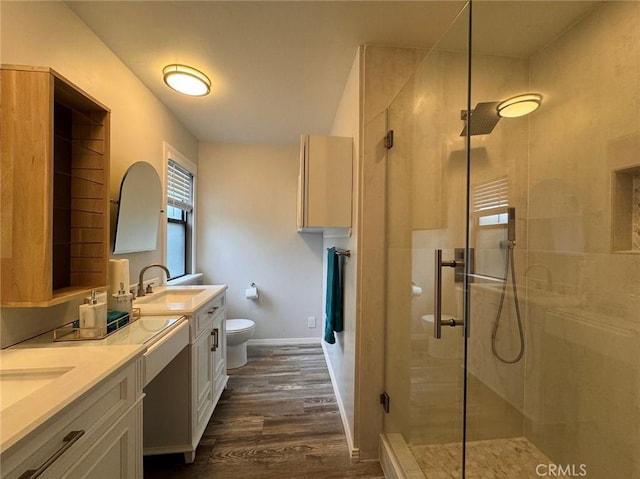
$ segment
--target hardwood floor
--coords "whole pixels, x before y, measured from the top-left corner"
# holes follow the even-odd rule
[[[195,462],[185,466],[181,455],[154,456],[144,458],[145,479],[166,479],[170,478],[191,479],[349,479],[354,478],[385,479],[378,462],[351,463],[340,415],[320,344],[293,346],[248,346],[249,361],[246,366],[230,371],[229,382],[199,445]]]

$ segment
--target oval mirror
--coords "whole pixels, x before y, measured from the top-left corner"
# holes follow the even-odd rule
[[[116,226],[114,248],[113,253],[117,254],[156,250],[162,202],[162,188],[159,176],[155,169],[151,164],[142,161],[135,163],[129,167],[124,176],[121,184]]]

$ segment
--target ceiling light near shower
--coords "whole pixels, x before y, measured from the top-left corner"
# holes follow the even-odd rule
[[[508,99],[500,103],[497,108],[498,109],[498,113],[501,117],[514,118],[526,115],[536,110],[541,105],[542,97],[540,94],[532,93],[522,94]]]
[[[185,65],[175,64],[167,65],[163,70],[163,74],[164,82],[172,89],[186,95],[193,96],[204,96],[210,93],[211,87],[211,83],[209,79],[205,74],[194,68]]]

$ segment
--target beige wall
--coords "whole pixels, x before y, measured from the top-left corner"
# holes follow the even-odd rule
[[[322,236],[314,233],[297,234],[296,219],[297,181],[299,165],[299,146],[232,145],[200,143],[198,182],[198,262],[197,269],[205,273],[204,283],[227,284],[227,318],[251,318],[256,324],[254,339],[321,338]],[[245,299],[245,290],[255,281],[260,294],[257,301]],[[308,328],[307,319],[310,315],[317,318],[316,328]]]
[[[323,346],[334,383],[348,442],[353,457],[358,455],[354,444],[355,384],[356,302],[356,278],[358,259],[357,240],[358,236],[357,223],[358,212],[356,206],[359,185],[357,181],[360,161],[360,129],[361,55],[358,49],[329,134],[337,136],[353,137],[353,160],[352,227],[350,237],[344,237],[344,232],[337,232],[336,237],[327,237],[323,239],[323,306],[326,301],[326,249],[333,247],[350,251],[351,256],[344,261],[344,331],[336,334],[336,343],[332,345],[323,341]],[[326,318],[323,307],[323,329]]]
[[[162,142],[167,141],[191,159],[197,162],[197,139],[184,128],[157,99],[63,2],[4,2],[0,3],[1,39],[0,59],[2,63],[45,66],[52,68],[111,109],[111,196],[116,199],[123,175],[127,168],[136,161],[146,161],[154,165],[162,178],[163,160]],[[64,304],[53,308],[43,309],[3,309],[1,325],[2,347],[29,336],[45,331],[77,317],[77,304]],[[131,282],[137,282],[137,273],[141,267],[149,263],[162,261],[160,250],[153,252],[118,255],[130,259]],[[111,213],[113,218],[116,211],[113,207]]]

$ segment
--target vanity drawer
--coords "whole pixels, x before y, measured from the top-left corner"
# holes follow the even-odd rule
[[[21,478],[28,470],[37,470],[51,458],[58,456],[48,469],[39,477],[46,478],[66,467],[71,467],[88,448],[142,398],[142,389],[143,359],[140,358],[114,374],[67,407],[15,445],[2,453],[1,459],[2,467],[2,477],[8,479]]]
[[[193,342],[200,334],[202,332],[209,328],[211,324],[225,309],[225,294],[220,294],[211,300],[195,312],[192,318],[192,334],[191,341]]]

